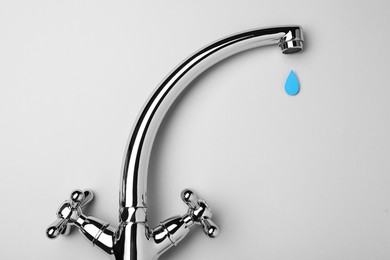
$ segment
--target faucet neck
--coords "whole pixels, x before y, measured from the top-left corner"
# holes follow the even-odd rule
[[[282,49],[282,53],[292,53],[301,50],[303,41],[301,28],[298,26],[291,26],[287,27],[278,27],[257,29],[244,32],[229,36],[213,43],[203,48],[192,55],[171,72],[158,86],[149,98],[138,117],[130,135],[124,160],[121,179],[120,202],[121,212],[136,211],[141,208],[143,212],[147,206],[147,178],[149,161],[152,145],[158,129],[166,113],[177,98],[189,84],[193,80],[203,72],[220,61],[228,57],[243,51],[254,48],[269,45],[279,45]],[[140,222],[144,216],[139,216]],[[126,217],[123,221],[128,221],[130,220]]]

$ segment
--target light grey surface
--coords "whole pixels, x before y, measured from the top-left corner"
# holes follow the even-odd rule
[[[388,47],[390,26],[388,1],[245,1],[217,1],[163,1],[151,3],[91,1],[4,1],[0,3],[0,194],[2,231],[0,255],[2,259],[107,259],[105,255],[89,245],[77,232],[68,237],[51,241],[45,238],[44,230],[55,218],[55,210],[74,188],[90,188],[96,192],[95,202],[87,213],[117,224],[119,177],[125,144],[133,121],[147,97],[162,78],[185,57],[205,44],[231,33],[255,27],[289,24],[303,25],[306,38],[306,49],[304,53],[292,56],[281,55],[277,48],[261,48],[232,58],[211,70],[198,80],[174,107],[161,128],[152,157],[149,181],[150,223],[155,226],[161,220],[187,210],[178,195],[184,187],[192,188],[208,201],[221,228],[220,238],[209,240],[200,229],[160,259],[236,259],[242,257],[268,260],[383,259],[390,259],[390,116],[390,89],[388,85],[390,52]],[[295,70],[303,87],[301,93],[294,98],[283,93],[283,84],[291,68]],[[244,220],[240,212],[248,212]],[[160,36],[159,42],[154,41],[156,35]]]

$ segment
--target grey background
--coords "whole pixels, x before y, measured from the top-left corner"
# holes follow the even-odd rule
[[[283,56],[277,47],[257,49],[232,58],[218,65],[200,78],[172,109],[163,124],[154,147],[149,178],[150,224],[155,227],[162,220],[187,210],[178,195],[185,186],[192,188],[208,201],[222,230],[219,239],[208,240],[200,230],[195,231],[176,248],[165,254],[161,259],[236,259],[241,257],[267,260],[390,259],[390,181],[389,66],[390,17],[388,1],[311,1],[307,0],[237,1],[158,1],[138,3],[134,1],[0,1],[0,147],[1,259],[108,259],[97,248],[93,248],[77,233],[52,241],[45,238],[45,229],[55,218],[55,210],[74,188],[91,188],[97,196],[87,213],[117,225],[119,178],[123,154],[130,129],[141,107],[160,80],[185,57],[200,47],[228,34],[251,28],[287,24],[303,25],[306,39],[306,50],[299,55]],[[298,74],[302,89],[299,95],[291,97],[284,93],[283,85],[291,68]]]

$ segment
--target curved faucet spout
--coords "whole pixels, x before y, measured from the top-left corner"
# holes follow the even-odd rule
[[[186,87],[193,80],[203,72],[215,64],[224,59],[235,54],[249,49],[269,45],[279,45],[283,53],[289,54],[301,51],[303,48],[303,34],[302,29],[298,26],[282,26],[284,27],[263,28],[248,31],[229,36],[213,43],[203,48],[192,55],[183,62],[168,75],[158,86],[145,104],[131,132],[123,164],[123,169],[121,179],[120,202],[121,214],[126,215],[120,219],[125,220],[129,215],[129,210],[134,213],[138,208],[147,208],[147,179],[149,159],[153,142],[159,126],[169,108],[175,100]],[[141,218],[136,221],[141,222],[146,221]]]

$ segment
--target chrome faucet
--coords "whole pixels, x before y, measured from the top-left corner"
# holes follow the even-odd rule
[[[228,36],[205,47],[193,54],[172,71],[155,90],[144,106],[132,130],[128,143],[123,165],[121,180],[119,217],[120,222],[118,227],[114,227],[96,218],[84,215],[81,208],[93,199],[93,193],[88,190],[76,190],[72,192],[69,199],[62,204],[57,212],[58,219],[47,229],[46,233],[49,238],[55,238],[59,236],[68,234],[71,226],[76,226],[85,237],[100,248],[115,260],[145,260],[156,259],[174,245],[178,244],[194,226],[202,226],[206,235],[213,238],[218,235],[219,229],[212,219],[212,213],[207,203],[190,190],[184,190],[181,195],[182,200],[188,205],[188,211],[182,216],[177,216],[167,219],[155,228],[150,228],[147,224],[147,179],[149,159],[153,142],[158,128],[170,106],[191,81],[203,72],[220,61],[235,54],[252,48],[270,45],[279,45],[283,54],[291,54],[303,50],[303,31],[299,26],[283,26],[277,27],[256,29]]]

